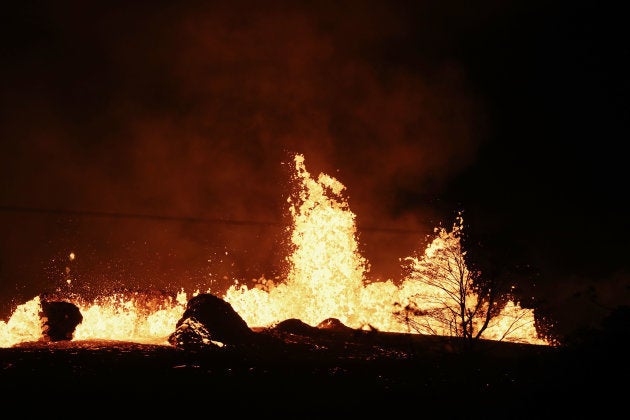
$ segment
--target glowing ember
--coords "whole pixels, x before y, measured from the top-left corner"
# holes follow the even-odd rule
[[[427,273],[440,264],[446,250],[453,250],[463,256],[459,243],[460,225],[454,225],[451,232],[439,228],[435,239],[418,256],[401,259],[411,268],[408,276],[397,283],[391,280],[367,283],[368,263],[359,253],[355,218],[343,194],[345,187],[335,178],[321,173],[315,180],[306,169],[303,155],[295,155],[295,180],[298,187],[296,195],[288,199],[293,223],[288,229],[293,249],[288,257],[286,278],[273,281],[262,276],[251,289],[237,281],[228,289],[223,297],[250,327],[267,327],[294,317],[314,327],[327,318],[335,318],[351,328],[375,328],[381,331],[409,333],[428,333],[442,335],[454,335],[453,331],[433,319],[423,317],[413,320],[413,324],[396,313],[401,305],[414,305],[416,315],[445,308],[445,296],[458,291],[447,285],[445,276],[427,278]],[[104,339],[168,345],[167,338],[174,331],[190,297],[182,289],[175,298],[164,296],[140,296],[136,294],[113,294],[88,303],[73,295],[66,299],[78,306],[83,317],[73,336],[75,340]],[[536,336],[533,310],[524,309],[509,301],[483,332],[482,338],[536,344],[549,344]],[[8,322],[0,321],[0,347],[7,347],[22,342],[42,339],[41,302],[37,297],[15,309]],[[459,269],[458,274],[466,277],[468,273],[463,260],[444,261]],[[467,304],[475,304],[477,297],[472,291],[466,290]],[[479,328],[479,319],[472,319],[473,328]],[[70,253],[70,261],[76,254]]]

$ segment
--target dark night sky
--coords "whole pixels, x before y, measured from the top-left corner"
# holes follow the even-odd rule
[[[0,191],[0,289],[3,317],[17,304],[72,279],[75,290],[100,292],[118,287],[175,289],[212,286],[220,294],[229,284],[222,277],[249,279],[283,273],[291,154],[302,153],[312,176],[324,172],[342,181],[358,224],[361,246],[372,267],[373,279],[400,278],[399,259],[425,247],[427,235],[439,224],[449,225],[461,209],[473,240],[509,255],[509,263],[530,268],[516,280],[529,304],[542,306],[560,322],[572,326],[592,322],[604,309],[629,302],[626,197],[626,156],[621,149],[628,136],[628,31],[621,12],[607,6],[536,2],[400,2],[354,1],[288,2],[22,2],[3,11],[0,39],[0,150],[2,187]]]

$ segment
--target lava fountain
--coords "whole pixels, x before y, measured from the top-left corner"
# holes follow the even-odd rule
[[[455,225],[451,231],[436,229],[437,235],[424,251],[400,261],[411,262],[412,269],[405,279],[367,282],[369,263],[359,252],[355,217],[344,194],[345,186],[336,179],[323,173],[314,179],[306,169],[304,155],[296,154],[294,158],[295,172],[293,178],[296,192],[287,199],[292,222],[287,231],[291,246],[284,279],[273,281],[262,276],[249,288],[243,281],[235,280],[222,297],[253,328],[268,327],[287,319],[296,318],[314,327],[327,318],[335,318],[354,329],[376,329],[384,332],[421,333],[410,329],[410,324],[396,314],[397,305],[408,305],[411,301],[423,310],[435,304],[434,291],[419,276],[428,265],[434,264],[440,249],[458,247],[460,229]],[[168,345],[167,338],[175,329],[176,323],[183,313],[189,296],[183,289],[175,296],[147,297],[136,294],[114,294],[89,301],[69,293],[61,298],[77,305],[83,317],[73,336],[75,340],[104,339]],[[510,301],[483,333],[482,338],[534,344],[550,344],[537,336],[533,311]],[[17,343],[41,339],[40,298],[36,298],[18,306],[7,322],[0,320],[0,347],[9,347]],[[452,336],[452,331],[433,327],[432,334]],[[424,301],[417,299],[422,296],[433,297]],[[197,289],[189,297],[200,293]],[[215,293],[209,289],[205,293]]]
[[[462,221],[461,216],[451,231],[436,229],[436,237],[419,256],[402,259],[411,263],[412,270],[398,285],[392,280],[367,282],[366,277],[370,264],[359,254],[355,218],[343,194],[345,187],[336,179],[322,173],[314,180],[306,169],[302,154],[294,157],[296,173],[294,181],[300,185],[298,197],[288,199],[293,222],[290,235],[293,251],[288,260],[289,270],[284,283],[276,284],[262,278],[254,288],[236,284],[229,288],[224,297],[250,326],[268,326],[289,318],[297,318],[314,327],[327,318],[336,318],[351,328],[374,328],[381,331],[411,333],[410,324],[396,314],[396,304],[405,306],[411,302],[417,304],[420,313],[436,304],[447,305],[448,299],[435,300],[435,291],[441,289],[419,280],[418,274],[437,261],[440,249],[461,250],[460,238]],[[508,302],[499,315],[494,317],[481,338],[535,344],[549,344],[538,337],[533,310],[522,308],[514,302]],[[454,335],[446,328],[435,326],[428,333],[439,335]],[[469,302],[477,297],[469,291]],[[424,301],[416,299],[423,296],[428,298]],[[479,320],[473,320],[478,328]]]
[[[314,180],[306,169],[303,155],[296,155],[294,159],[296,172],[294,180],[299,185],[297,197],[288,197],[293,224],[288,228],[293,249],[287,260],[289,269],[284,283],[259,282],[258,286],[251,289],[244,285],[235,284],[227,290],[225,298],[249,325],[265,326],[290,318],[297,318],[308,324],[315,325],[325,318],[332,317],[337,318],[348,326],[356,327],[368,322],[365,311],[361,309],[364,280],[368,268],[367,261],[360,255],[356,238],[355,215],[349,210],[347,202],[342,195],[345,188],[338,180],[322,173]]]

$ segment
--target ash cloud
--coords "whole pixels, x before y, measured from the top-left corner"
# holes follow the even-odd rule
[[[433,200],[449,180],[473,162],[483,134],[483,106],[469,86],[454,52],[453,32],[435,28],[421,9],[411,10],[409,4],[365,6],[360,3],[317,2],[303,7],[289,2],[229,2],[229,6],[189,2],[136,2],[103,6],[63,3],[38,10],[15,10],[16,22],[4,29],[13,41],[2,48],[11,60],[1,68],[5,84],[2,94],[2,205],[46,209],[70,209],[116,213],[252,221],[251,225],[92,217],[76,215],[6,212],[2,223],[6,238],[2,255],[3,296],[53,287],[67,277],[65,257],[72,250],[79,256],[70,271],[78,287],[104,288],[111,284],[180,288],[212,283],[222,292],[230,279],[280,275],[284,266],[283,237],[292,153],[304,153],[308,172],[336,176],[347,188],[350,205],[360,227],[360,237],[375,277],[397,277],[398,258],[411,254],[444,216]],[[411,234],[395,234],[366,227],[410,230]]]

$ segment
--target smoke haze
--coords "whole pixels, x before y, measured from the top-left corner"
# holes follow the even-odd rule
[[[369,281],[401,278],[400,259],[424,248],[436,225],[449,226],[460,208],[474,247],[494,260],[495,268],[518,284],[523,305],[540,308],[562,322],[585,325],[620,304],[630,304],[626,204],[626,155],[621,139],[628,138],[628,93],[627,26],[620,11],[576,2],[484,1],[467,7],[459,2],[379,1],[237,2],[178,1],[87,2],[67,1],[20,3],[7,7],[0,31],[0,234],[0,312],[6,317],[17,304],[56,287],[97,294],[119,289],[209,289],[221,295],[234,280],[282,277],[286,269],[289,216],[287,199],[292,186],[293,154],[304,154],[306,168],[314,178],[322,172],[339,179],[356,218],[361,251],[370,263]]]
[[[444,216],[431,201],[448,179],[472,162],[481,137],[482,105],[474,96],[445,36],[417,26],[420,14],[409,15],[405,4],[362,8],[360,3],[321,2],[301,6],[288,2],[230,2],[228,6],[190,2],[141,2],[92,5],[72,2],[16,11],[5,37],[13,40],[3,47],[10,59],[2,67],[2,205],[19,210],[3,213],[2,295],[33,295],[73,280],[72,286],[98,290],[114,287],[216,287],[219,293],[234,280],[281,275],[284,268],[288,194],[294,153],[304,154],[309,173],[327,172],[345,184],[351,210],[357,215],[361,243],[375,278],[398,278],[398,259],[414,252]],[[68,261],[70,251],[78,257]]]

